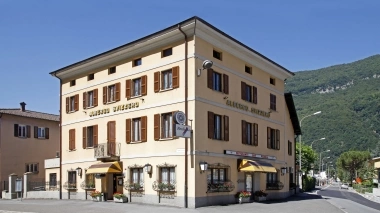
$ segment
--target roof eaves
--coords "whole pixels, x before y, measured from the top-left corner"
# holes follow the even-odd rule
[[[284,93],[285,99],[290,116],[291,121],[293,126],[294,132],[297,135],[302,135],[301,127],[299,121],[296,110],[293,99],[292,94],[290,91],[289,93]]]

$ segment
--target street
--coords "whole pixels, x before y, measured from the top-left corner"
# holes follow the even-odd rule
[[[0,200],[0,213],[47,213],[70,212],[90,213],[117,212],[138,212],[173,213],[186,212],[193,213],[226,212],[224,213],[236,212],[245,213],[245,212],[268,213],[291,213],[298,212],[319,213],[323,212],[334,213],[343,213],[336,206],[332,205],[324,199],[317,195],[312,195],[304,193],[284,200],[274,201],[270,201],[262,203],[251,203],[220,206],[212,206],[194,209],[186,209],[182,208],[158,205],[152,205],[133,203],[126,203],[100,202],[73,200],[39,200],[35,199],[18,201],[19,200]]]
[[[344,212],[351,213],[358,213],[362,212],[371,213],[376,213],[380,212],[380,204],[369,200],[354,192],[352,192],[346,189],[340,189],[338,184],[336,183],[324,189],[320,190],[317,194],[322,196],[328,202],[332,204],[340,209]]]

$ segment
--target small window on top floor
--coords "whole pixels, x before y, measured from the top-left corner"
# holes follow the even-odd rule
[[[172,48],[166,48],[168,49],[164,49],[162,52],[162,57],[166,57],[172,55]]]
[[[270,78],[270,84],[275,85],[275,79],[274,78]]]
[[[75,86],[76,84],[76,80],[71,80],[70,82],[70,86]]]
[[[95,79],[94,78],[94,73],[90,74],[88,76],[88,81]]]
[[[245,66],[245,72],[249,74],[252,74],[252,68],[248,66]]]
[[[138,66],[140,66],[142,63],[142,59],[140,58],[133,60],[133,67]]]
[[[213,57],[217,59],[222,60],[222,52],[219,52],[215,50],[213,50]]]
[[[108,74],[112,74],[116,73],[116,67],[112,67],[108,69]]]

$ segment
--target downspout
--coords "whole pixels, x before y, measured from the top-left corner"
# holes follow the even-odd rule
[[[188,47],[187,36],[182,30],[180,25],[178,25],[178,28],[180,32],[184,35],[185,45],[185,112],[184,112],[187,117],[188,115]],[[185,138],[185,172],[184,195],[184,207],[187,208],[188,208],[188,138]],[[188,119],[186,119],[185,124],[187,127],[188,125]]]
[[[60,137],[59,140],[59,158],[60,164],[59,162],[60,167],[59,182],[60,180],[59,189],[59,199],[62,199],[62,79],[56,76],[55,72],[53,75],[60,80],[60,104],[60,109],[59,126]]]

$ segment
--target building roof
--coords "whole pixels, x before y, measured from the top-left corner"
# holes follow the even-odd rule
[[[291,121],[294,129],[294,133],[297,135],[302,135],[301,129],[297,114],[292,95],[293,94],[289,92],[289,93],[284,93],[285,99],[290,116]]]
[[[139,43],[149,40],[153,38],[164,34],[175,29],[179,29],[177,28],[190,22],[194,22],[199,21],[231,40],[246,49],[256,54],[263,59],[268,61],[279,68],[292,75],[294,75],[294,73],[273,61],[260,53],[240,42],[212,25],[211,24],[196,16],[195,16],[176,24],[157,32],[144,37],[126,44],[120,46],[110,50],[91,57],[75,63],[62,68],[52,72],[50,74],[57,77],[57,74],[75,67],[80,66],[87,63],[109,55],[120,51],[129,47],[135,46]]]
[[[39,112],[28,110],[23,111],[18,108],[0,108],[0,114],[7,114],[12,115],[25,117],[32,118],[47,120],[54,121],[59,121],[59,115],[50,114],[46,113]]]

